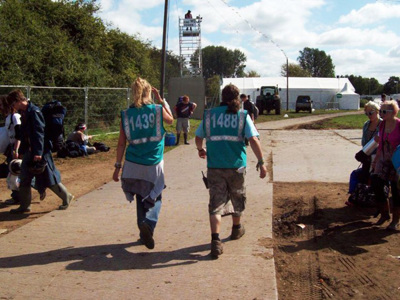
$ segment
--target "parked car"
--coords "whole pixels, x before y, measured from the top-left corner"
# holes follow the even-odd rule
[[[311,113],[312,113],[313,107],[312,106],[313,101],[309,98],[311,97],[306,95],[300,95],[302,96],[298,96],[296,102],[296,113],[298,113],[300,111],[308,111]]]

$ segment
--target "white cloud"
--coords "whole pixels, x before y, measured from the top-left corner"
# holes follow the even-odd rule
[[[240,49],[247,57],[247,71],[254,70],[263,76],[280,76],[281,65],[287,62],[282,50],[286,53],[290,62],[296,62],[299,52],[306,47],[317,48],[330,54],[336,67],[336,73],[340,75],[351,74],[377,78],[381,83],[386,81],[389,76],[397,74],[400,64],[400,35],[397,23],[400,16],[400,4],[370,3],[356,10],[349,11],[346,7],[340,7],[331,1],[321,0],[264,0],[242,2],[250,3],[239,8],[226,6],[225,2],[232,6],[231,1],[201,0],[182,0],[180,1],[170,1],[169,16],[169,33],[168,48],[179,56],[178,19],[183,17],[187,10],[191,10],[193,16],[201,15],[203,19],[202,26],[202,46],[219,45],[232,49]],[[164,0],[149,0],[145,1],[131,0],[101,0],[102,9],[100,17],[129,34],[139,33],[143,39],[153,41],[153,45],[161,48]],[[330,18],[330,23],[324,22],[322,18],[314,17],[315,13],[328,13],[332,16],[337,15],[337,20]],[[373,23],[379,25],[374,27],[365,25]]]
[[[353,10],[348,14],[343,16],[339,19],[339,23],[344,24],[350,24],[358,26],[363,26],[363,25],[376,23],[382,21],[382,20],[387,21],[393,18],[400,18],[400,4],[392,4],[379,2],[367,4],[358,10]]]
[[[370,29],[363,29],[347,27],[344,27],[331,30],[323,33],[318,36],[318,44],[333,46],[331,45],[342,46],[368,46],[374,45],[378,47],[389,43],[388,42],[396,44],[400,43],[400,36],[394,33],[395,32],[388,31],[381,27]]]
[[[388,53],[389,56],[395,58],[396,58],[400,57],[400,45],[399,45],[397,46],[396,46],[390,49]]]
[[[328,52],[336,66],[336,74],[341,75],[354,75],[366,77],[375,77],[381,84],[385,83],[389,77],[398,74],[398,67],[400,64],[400,57],[390,57],[385,54],[378,53],[375,51],[367,49],[366,50],[354,49],[339,49]]]

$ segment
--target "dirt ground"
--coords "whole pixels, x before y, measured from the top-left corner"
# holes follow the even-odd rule
[[[57,167],[61,171],[62,182],[68,189],[77,198],[95,189],[112,180],[112,174],[114,170],[113,166],[116,154],[114,146],[109,152],[102,152],[86,157],[60,159],[56,158],[54,160]],[[10,198],[10,192],[7,188],[5,179],[0,180],[0,232],[5,229],[9,232],[57,208],[62,202],[51,190],[47,190],[47,197],[40,202],[39,195],[36,191],[32,190],[32,202],[30,214],[16,215],[9,214],[9,209],[19,207],[15,205],[11,206],[5,205],[4,201]]]
[[[273,244],[277,278],[279,299],[400,299],[400,233],[387,231],[384,226],[374,226],[373,209],[367,209],[348,207],[344,203],[347,199],[348,184],[316,183],[274,183],[274,214],[273,221],[274,239]]]

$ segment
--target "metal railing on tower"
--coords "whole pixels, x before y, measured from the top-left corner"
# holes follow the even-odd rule
[[[181,77],[203,77],[202,64],[201,35],[201,27],[202,17],[198,16],[195,18],[179,18],[179,35],[180,57],[181,60],[180,65],[180,69]]]

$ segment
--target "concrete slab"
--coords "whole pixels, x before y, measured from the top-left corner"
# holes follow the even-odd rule
[[[80,198],[67,211],[54,211],[0,238],[0,295],[7,299],[29,298],[34,299],[85,299],[89,298],[112,299],[193,299],[277,299],[274,263],[272,248],[265,248],[265,241],[272,238],[272,184],[258,178],[255,168],[256,160],[253,154],[249,154],[249,167],[247,177],[247,188],[248,203],[244,220],[246,235],[238,241],[230,241],[231,220],[224,217],[221,236],[224,240],[224,254],[217,260],[211,260],[209,254],[210,235],[207,210],[208,193],[203,184],[200,170],[206,171],[206,162],[198,158],[193,141],[191,146],[181,146],[165,155],[167,187],[163,195],[163,207],[155,234],[156,246],[154,250],[149,250],[139,243],[135,217],[135,205],[127,202],[118,183],[110,183]]]
[[[307,181],[330,182],[348,182],[351,171],[357,168],[359,164],[354,158],[355,153],[359,151],[361,147],[342,136],[331,130],[306,130],[284,131],[279,130],[272,133],[273,149],[273,178],[274,182],[300,182]]]

